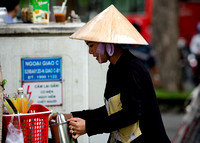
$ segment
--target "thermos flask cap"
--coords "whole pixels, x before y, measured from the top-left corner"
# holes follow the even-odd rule
[[[67,122],[63,114],[59,113],[58,112],[57,118],[57,122],[58,124],[62,124]]]

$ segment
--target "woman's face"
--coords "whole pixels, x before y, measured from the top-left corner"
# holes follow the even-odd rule
[[[86,42],[87,46],[88,44],[89,50],[89,54],[92,54],[94,58],[95,56],[96,58],[96,59],[99,63],[103,63],[107,62],[108,58],[108,56],[106,52],[105,52],[102,54],[98,53],[97,50],[99,43],[95,42]]]

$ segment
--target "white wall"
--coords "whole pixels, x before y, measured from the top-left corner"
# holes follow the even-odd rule
[[[27,37],[0,37],[0,63],[2,67],[3,78],[7,80],[7,83],[5,87],[5,93],[11,94],[12,93],[16,93],[18,87],[21,87],[22,82],[21,63],[21,58],[30,57],[62,57],[62,68],[63,90],[63,105],[61,106],[47,107],[55,112],[59,112],[64,113],[72,111],[87,109],[93,109],[99,107],[103,105],[103,96],[105,85],[108,63],[100,65],[92,55],[88,55],[88,48],[86,44],[82,41],[78,40],[72,40],[65,36],[31,36]],[[106,134],[94,136],[89,138],[85,135],[79,138],[79,143],[99,143],[106,142],[108,135]]]

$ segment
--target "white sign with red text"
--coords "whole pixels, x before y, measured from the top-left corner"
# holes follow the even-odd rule
[[[26,96],[29,97],[35,102],[32,103],[45,105],[47,106],[62,105],[62,82],[60,81],[49,81],[47,82],[24,82],[23,85],[24,93],[28,95]]]

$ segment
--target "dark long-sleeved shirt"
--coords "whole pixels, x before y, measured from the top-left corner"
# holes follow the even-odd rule
[[[105,106],[92,110],[86,110],[78,112],[72,112],[73,116],[82,118],[86,120],[86,131],[89,136],[101,133],[108,133],[127,126],[136,123],[139,119],[139,126],[142,133],[138,138],[133,141],[133,143],[142,142],[146,143],[150,142],[159,143],[168,143],[170,142],[166,134],[157,102],[155,93],[151,79],[149,73],[141,62],[127,50],[124,50],[123,53],[115,65],[110,64],[107,74],[107,81],[104,96],[107,100],[112,97],[120,93],[121,94],[120,98],[122,105],[122,110],[108,116],[107,111]]]

